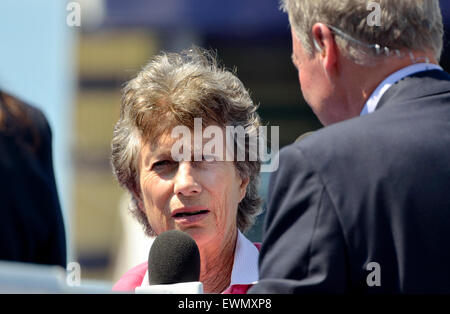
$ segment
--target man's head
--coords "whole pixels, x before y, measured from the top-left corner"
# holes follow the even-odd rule
[[[289,14],[293,43],[293,61],[299,71],[299,78],[305,98],[321,121],[326,125],[352,117],[358,112],[371,92],[383,78],[398,69],[413,63],[426,61],[437,62],[441,54],[443,43],[443,29],[442,18],[438,0],[380,0],[376,1],[358,0],[282,0],[281,8]],[[369,23],[370,14],[380,14],[379,27]],[[348,93],[349,89],[357,90],[360,86],[360,95]],[[378,4],[379,12],[372,12],[372,3]]]

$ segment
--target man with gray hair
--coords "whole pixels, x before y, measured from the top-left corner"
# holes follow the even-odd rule
[[[249,292],[256,293],[450,293],[450,120],[450,77],[438,64],[442,49],[443,23],[438,0],[282,0],[282,9],[289,14],[293,46],[292,60],[298,71],[301,89],[305,99],[325,127],[280,151],[278,171],[271,178],[268,207],[260,256],[260,281]]]

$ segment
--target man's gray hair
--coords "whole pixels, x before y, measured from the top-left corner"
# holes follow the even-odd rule
[[[257,110],[242,82],[231,72],[218,65],[215,56],[205,50],[198,48],[193,48],[179,53],[163,53],[153,58],[134,79],[128,82],[123,91],[120,117],[114,128],[112,143],[112,163],[113,171],[120,185],[129,191],[131,195],[130,210],[144,227],[145,233],[149,236],[156,235],[143,210],[139,209],[139,202],[141,195],[139,180],[139,156],[143,143],[155,144],[160,137],[170,133],[170,129],[178,125],[186,125],[193,131],[195,118],[202,118],[203,125],[232,126],[243,126],[248,136],[257,136],[260,120]],[[243,161],[233,161],[238,173],[242,179],[249,179],[245,198],[238,204],[237,227],[243,232],[253,224],[255,218],[260,212],[261,200],[258,193],[259,175],[261,163],[258,155],[258,160],[249,162],[248,157]],[[250,149],[247,140],[244,148],[247,156]]]
[[[443,25],[441,12],[438,0],[379,0],[375,1],[361,0],[281,0],[281,9],[288,13],[290,24],[305,50],[309,55],[313,55],[312,26],[316,23],[324,23],[339,29],[354,38],[367,44],[375,44],[392,49],[401,49],[422,51],[427,50],[433,51],[436,59],[440,59],[443,46]],[[335,36],[337,44],[354,62],[364,65],[368,59],[375,57],[375,53],[341,36]],[[367,7],[371,3],[378,3],[380,10],[380,26],[370,26],[367,20],[372,11]]]

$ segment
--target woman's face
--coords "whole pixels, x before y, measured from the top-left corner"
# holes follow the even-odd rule
[[[237,210],[239,202],[244,198],[248,180],[241,179],[232,161],[193,161],[174,161],[171,156],[171,149],[176,140],[167,135],[163,135],[155,145],[145,144],[140,153],[140,177],[141,200],[139,204],[141,210],[145,211],[148,221],[157,234],[174,229],[186,232],[195,240],[200,248],[205,245],[211,244],[216,246],[233,236],[237,229]]]

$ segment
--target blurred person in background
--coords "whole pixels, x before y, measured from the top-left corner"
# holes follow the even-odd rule
[[[42,264],[66,266],[66,245],[64,224],[53,171],[52,152],[52,134],[48,123],[43,113],[38,109],[28,105],[7,93],[0,91],[0,226],[0,260]]]
[[[282,7],[288,14],[291,27],[293,48],[292,60],[297,70],[304,98],[325,127],[281,150],[278,170],[271,177],[268,206],[260,257],[260,280],[249,292],[256,293],[450,293],[450,77],[438,64],[443,44],[443,24],[438,0],[381,0],[371,3],[379,6],[379,10],[371,11],[366,0],[282,0]]]
[[[196,48],[179,53],[161,54],[153,58],[136,77],[124,87],[120,118],[115,127],[112,143],[112,165],[118,181],[131,195],[130,210],[142,225],[147,236],[154,236],[173,229],[185,232],[195,240],[199,248],[201,264],[200,279],[206,293],[244,293],[258,277],[258,244],[251,243],[243,234],[252,224],[260,209],[260,200],[257,190],[261,160],[227,161],[202,156],[198,161],[192,158],[177,160],[172,157],[171,150],[177,139],[171,137],[172,130],[178,126],[184,126],[192,131],[195,125],[194,118],[201,118],[203,127],[216,126],[223,130],[228,126],[242,126],[248,134],[256,134],[260,121],[255,106],[243,84],[235,75],[219,66],[214,57],[204,50]],[[146,261],[127,272],[112,289],[118,291],[134,291],[135,287],[149,285],[147,263]],[[249,147],[247,141],[245,147],[238,145],[235,155],[242,149],[248,153]]]

